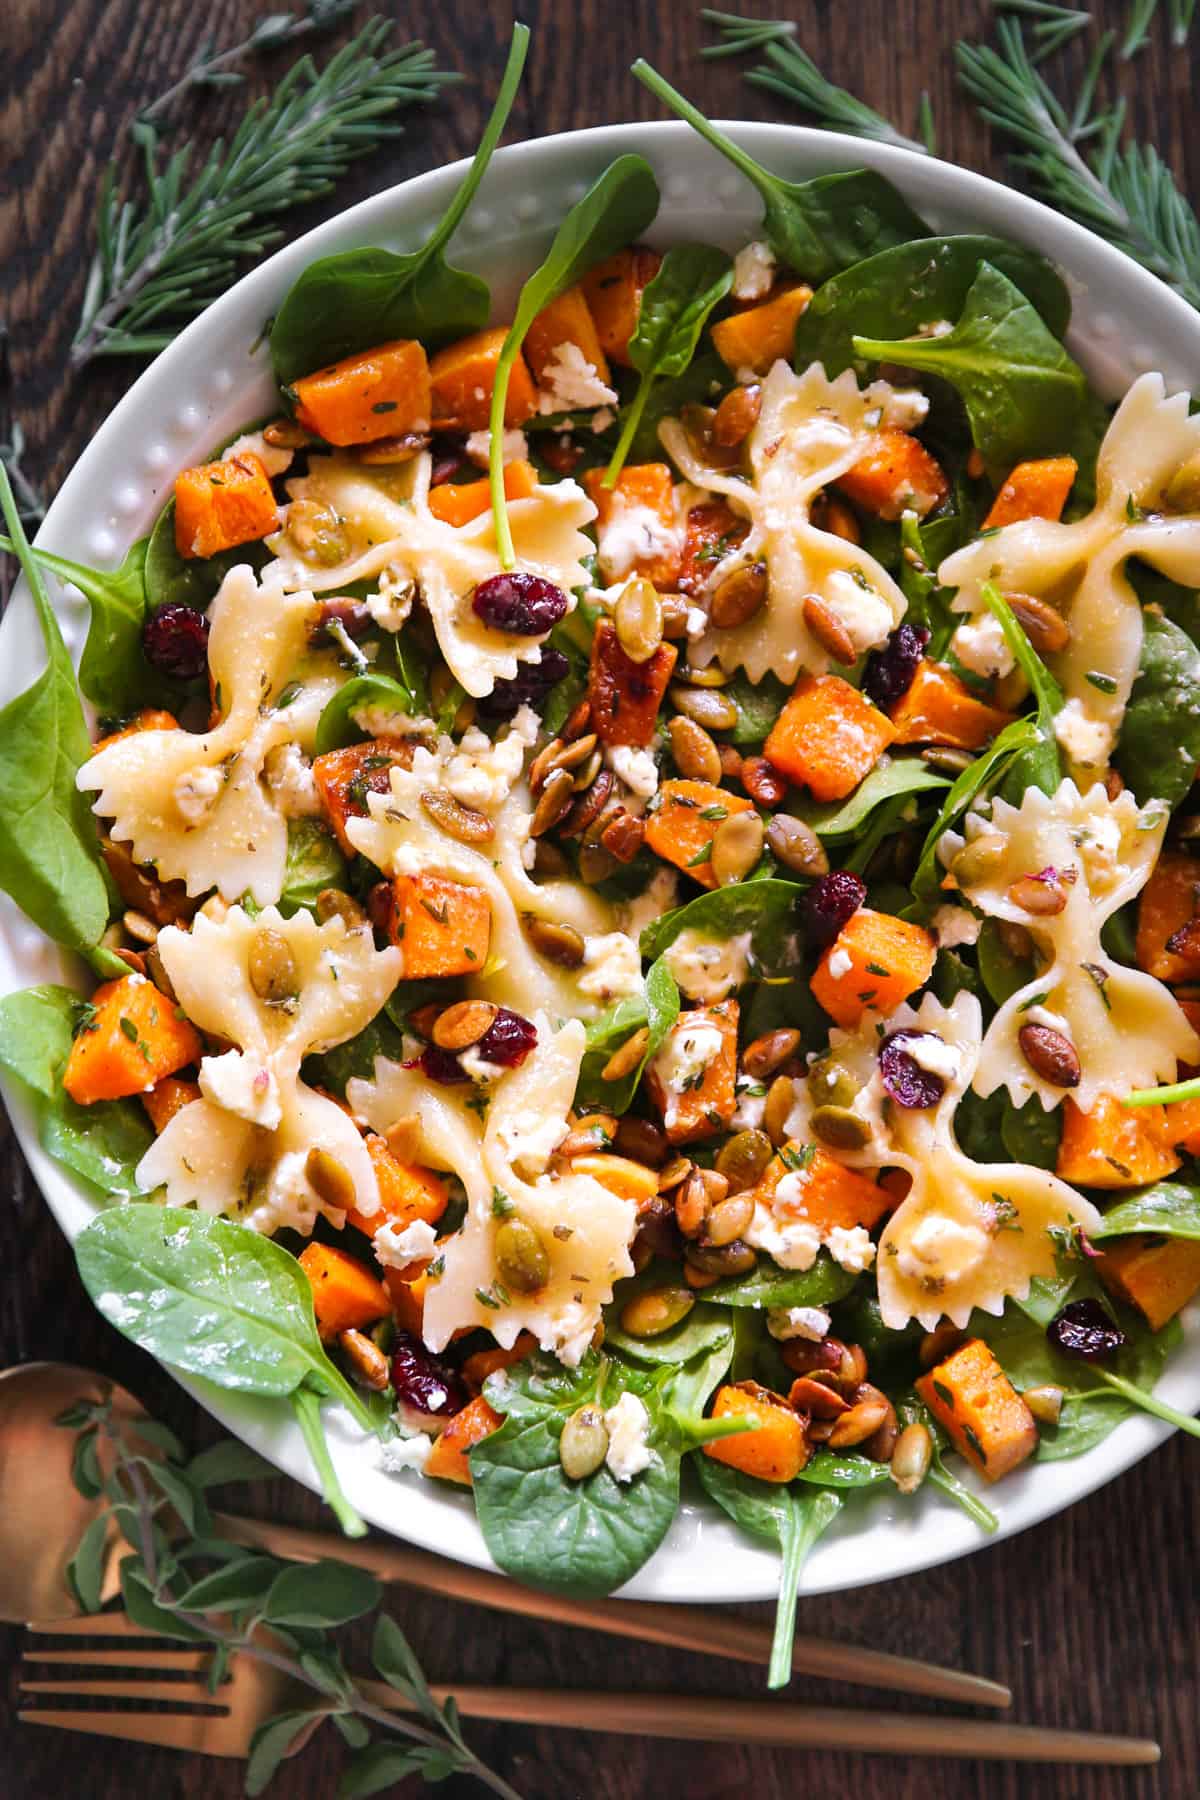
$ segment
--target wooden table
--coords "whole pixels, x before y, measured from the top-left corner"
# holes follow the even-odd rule
[[[800,1604],[800,1628],[985,1671],[1012,1684],[1019,1719],[1159,1736],[1166,1756],[1160,1772],[1081,1773],[677,1746],[476,1726],[472,1741],[531,1800],[633,1800],[668,1791],[696,1800],[856,1795],[857,1800],[1144,1800],[1188,1800],[1200,1790],[1200,1612],[1194,1602],[1199,1484],[1194,1443],[1181,1438],[1067,1514],[1000,1546],[921,1577]],[[0,30],[6,88],[0,103],[0,242],[14,381],[8,395],[28,438],[27,470],[51,494],[139,369],[132,361],[98,362],[79,377],[67,373],[67,352],[79,307],[100,171],[126,119],[179,75],[207,33],[228,44],[265,8],[246,0],[4,0]],[[528,0],[520,9],[535,35],[509,138],[660,114],[626,68],[643,53],[715,116],[788,117],[766,94],[742,86],[737,62],[701,63],[702,27],[689,0]],[[988,29],[986,0],[793,0],[803,42],[821,66],[911,131],[920,90],[931,91],[945,156],[999,174],[1004,162],[956,90],[951,45]],[[71,1256],[8,1136],[1,1147],[12,1190],[0,1213],[0,1362],[59,1357],[111,1371],[197,1446],[216,1432],[167,1376],[102,1323],[82,1293]],[[431,1676],[442,1679],[755,1695],[757,1673],[663,1650],[617,1650],[606,1641],[398,1595],[395,1604]],[[473,148],[503,57],[513,10],[506,0],[416,0],[396,9],[400,33],[418,35],[471,80],[442,104],[410,115],[408,136],[352,172],[338,196],[348,202]],[[89,1800],[153,1793],[158,1800],[224,1800],[241,1792],[239,1767],[7,1725],[0,1740],[0,1792],[27,1800],[67,1793]],[[1193,192],[1200,184],[1188,59],[1168,52],[1161,23],[1150,48],[1120,75],[1138,132],[1151,135]],[[332,1796],[343,1750],[331,1730],[276,1779],[272,1795]],[[253,1497],[265,1516],[321,1523],[317,1500],[282,1480]],[[184,119],[207,138],[244,104],[236,89],[189,102]],[[20,1632],[0,1632],[11,1702],[15,1703]],[[1102,22],[1123,23],[1125,0],[1102,0],[1091,9]],[[784,10],[777,0],[742,0],[740,11],[767,16]],[[821,1689],[815,1697],[856,1703],[862,1696]],[[329,209],[291,220],[297,233]],[[440,1792],[479,1792],[464,1781]]]

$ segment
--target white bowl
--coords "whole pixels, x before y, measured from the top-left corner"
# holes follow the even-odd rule
[[[262,328],[295,278],[315,258],[366,244],[415,249],[440,216],[467,167],[458,164],[406,182],[344,213],[271,257],[198,318],[136,382],[80,458],[48,513],[39,542],[77,560],[108,565],[150,527],[179,471],[275,404]],[[797,127],[735,124],[726,129],[766,166],[793,180],[867,164],[888,175],[935,230],[990,232],[1040,249],[1065,271],[1076,306],[1070,345],[1106,397],[1115,398],[1140,372],[1159,368],[1172,386],[1200,391],[1200,317],[1156,279],[1084,230],[996,182],[909,152]],[[664,198],[653,241],[705,240],[736,248],[755,232],[762,210],[749,184],[682,122],[595,128],[501,150],[455,242],[455,258],[493,282],[496,319],[506,317],[521,278],[542,254],[566,209],[618,153],[638,150],[653,164]],[[990,1541],[953,1504],[928,1491],[912,1502],[882,1494],[849,1505],[805,1566],[801,1591],[815,1594],[907,1574],[975,1550]],[[374,1444],[357,1439],[345,1417],[331,1412],[328,1425],[345,1491],[368,1520],[415,1543],[479,1566],[489,1561],[468,1496],[410,1476],[385,1476]],[[777,1591],[777,1559],[707,1506],[688,1503],[661,1548],[625,1591],[638,1597],[696,1602],[769,1598]],[[1128,1467],[1168,1436],[1169,1427],[1143,1415],[1125,1421],[1104,1444],[1074,1461],[1028,1465],[987,1494],[1005,1537],[1061,1510]],[[285,1408],[188,1381],[189,1389],[224,1425],[298,1480],[316,1487],[303,1443]],[[62,956],[0,895],[0,991],[70,976]],[[72,1241],[93,1215],[93,1203],[39,1147],[25,1097],[5,1087],[19,1141],[58,1222]],[[0,702],[26,686],[41,665],[42,651],[27,593],[18,592],[0,635]],[[1200,1331],[1194,1328],[1160,1384],[1161,1397],[1189,1413],[1200,1408]],[[87,628],[83,603],[65,599],[59,611],[68,641],[77,652]]]

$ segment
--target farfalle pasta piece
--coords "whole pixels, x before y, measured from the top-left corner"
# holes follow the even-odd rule
[[[959,882],[962,893],[984,915],[1022,925],[1033,936],[1042,965],[1035,977],[1001,1005],[985,1036],[974,1086],[983,1097],[1003,1086],[1018,1106],[1035,1094],[1047,1111],[1060,1104],[1067,1090],[1043,1078],[1021,1052],[1019,1034],[1025,1025],[1045,1024],[1069,1039],[1079,1057],[1080,1079],[1069,1095],[1082,1112],[1090,1112],[1099,1097],[1176,1079],[1176,1062],[1200,1058],[1200,1041],[1171,992],[1155,977],[1112,961],[1100,937],[1106,920],[1140,891],[1155,865],[1167,823],[1167,808],[1152,802],[1142,809],[1127,790],[1111,801],[1099,784],[1084,794],[1068,778],[1051,797],[1031,788],[1018,809],[997,798],[988,817],[968,816],[966,843],[985,847],[973,857],[984,872]],[[1066,898],[1060,912],[1033,912],[1021,904],[1023,877],[1048,877],[1051,891]],[[947,833],[944,853],[953,861],[964,841]],[[1048,883],[1032,883],[1035,899]],[[957,866],[970,869],[971,856]]]
[[[310,749],[320,712],[342,679],[318,661],[298,695],[284,696],[297,666],[308,653],[308,633],[316,612],[311,592],[288,593],[278,581],[259,584],[251,568],[240,564],[228,573],[212,606],[208,656],[218,723],[206,733],[153,729],[120,737],[84,763],[76,778],[80,790],[97,793],[92,810],[112,822],[111,837],[129,844],[134,861],[154,866],[160,881],[182,880],[193,897],[215,888],[229,901],[249,894],[261,907],[277,902],[284,883],[288,829],[279,794],[263,776],[271,750],[287,743]]]
[[[521,857],[529,838],[530,813],[527,787],[520,782],[494,811],[494,837],[477,848],[452,837],[424,807],[420,796],[440,786],[442,754],[416,748],[411,769],[392,768],[390,793],[365,795],[371,816],[347,821],[347,833],[353,845],[388,876],[433,874],[483,890],[492,910],[488,964],[469,984],[471,992],[529,1016],[541,1008],[556,1016],[587,1016],[599,1009],[580,987],[578,975],[538,953],[522,926],[522,917],[569,925],[584,938],[612,931],[612,909],[598,895],[569,879],[533,883]]]
[[[750,482],[708,467],[697,456],[682,423],[672,420],[659,427],[662,441],[684,476],[697,487],[721,494],[752,526],[744,542],[710,573],[713,587],[736,567],[765,559],[769,575],[766,605],[742,626],[709,630],[689,647],[689,658],[700,667],[715,659],[723,669],[744,668],[752,680],[760,681],[769,670],[789,683],[802,671],[825,672],[832,660],[804,623],[804,600],[815,593],[845,622],[860,651],[882,642],[902,617],[907,603],[895,582],[868,551],[816,526],[809,513],[816,495],[861,459],[882,422],[893,390],[884,382],[860,391],[852,370],[829,382],[820,363],[797,376],[785,361],[778,361],[763,382],[761,414],[749,440]]]
[[[307,1234],[320,1211],[340,1226],[346,1213],[313,1187],[305,1171],[310,1150],[321,1149],[337,1162],[353,1184],[355,1208],[369,1217],[380,1205],[375,1171],[358,1130],[345,1110],[304,1083],[298,1074],[303,1056],[326,1050],[357,1035],[379,1011],[400,976],[400,952],[376,949],[369,927],[350,931],[339,917],[319,925],[303,910],[286,920],[272,907],[254,917],[235,906],[218,922],[198,914],[189,932],[172,926],[159,933],[158,950],[181,1007],[199,1028],[238,1047],[203,1059],[199,1073],[202,1096],[177,1112],[138,1165],[138,1181],[147,1191],[165,1186],[168,1204],[232,1215],[255,1229],[270,1233],[284,1223]],[[283,943],[276,956],[290,960],[295,998],[281,1003],[262,1000],[250,979],[251,956],[264,931]]]
[[[565,1133],[585,1047],[585,1027],[573,1020],[555,1030],[544,1011],[534,1015],[538,1043],[523,1064],[496,1082],[484,1122],[456,1088],[436,1088],[418,1072],[378,1058],[373,1081],[351,1080],[348,1101],[376,1130],[385,1131],[402,1118],[414,1122],[421,1161],[456,1173],[467,1192],[467,1216],[459,1230],[442,1244],[431,1268],[424,1301],[423,1334],[431,1349],[442,1350],[457,1330],[482,1326],[506,1349],[524,1329],[568,1365],[576,1365],[587,1349],[616,1280],[633,1272],[628,1247],[637,1221],[634,1203],[611,1194],[588,1175],[544,1173],[552,1150]],[[535,1230],[547,1256],[548,1277],[534,1293],[514,1293],[497,1272],[495,1244],[498,1227],[511,1216]]]
[[[1200,585],[1200,513],[1163,510],[1167,485],[1180,466],[1200,451],[1200,416],[1189,414],[1189,398],[1184,392],[1167,397],[1162,375],[1146,374],[1133,384],[1116,413],[1101,445],[1096,472],[1097,500],[1091,512],[1072,524],[1033,519],[1010,524],[950,555],[937,570],[940,584],[958,589],[954,609],[978,617],[988,616],[980,594],[984,583],[1046,599],[1066,616],[1071,637],[1063,653],[1048,658],[1068,700],[1057,729],[1072,775],[1092,778],[1107,765],[1138,670],[1142,643],[1141,605],[1123,569],[1130,556],[1139,558],[1172,579],[1190,587]]]
[[[370,468],[345,456],[313,457],[308,475],[288,485],[292,501],[330,512],[346,539],[346,555],[335,564],[317,567],[307,561],[288,527],[271,542],[280,559],[268,571],[289,585],[338,592],[350,583],[382,575],[393,585],[404,573],[416,583],[431,617],[441,654],[467,693],[478,698],[490,694],[497,680],[513,679],[520,664],[540,661],[542,638],[504,633],[488,626],[473,612],[470,596],[476,584],[500,572],[491,509],[459,528],[435,518],[427,506],[432,459],[425,453],[397,470]],[[568,595],[590,581],[582,560],[595,549],[581,529],[595,518],[595,507],[574,480],[540,485],[530,497],[509,502],[508,512],[518,567],[550,581]]]

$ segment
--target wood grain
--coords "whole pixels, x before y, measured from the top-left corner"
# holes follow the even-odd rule
[[[471,1739],[529,1800],[640,1800],[669,1791],[696,1800],[791,1800],[798,1791],[819,1800],[1192,1800],[1200,1790],[1200,1616],[1194,1603],[1199,1483],[1194,1444],[1179,1439],[1074,1509],[1019,1538],[919,1578],[800,1604],[800,1629],[977,1669],[1011,1683],[1020,1720],[1159,1736],[1165,1756],[1159,1772],[1061,1772],[663,1745],[476,1726]],[[265,7],[243,0],[4,0],[0,7],[0,253],[14,380],[0,407],[17,406],[29,443],[28,472],[51,493],[141,365],[113,359],[73,377],[64,371],[91,246],[91,220],[100,173],[131,114],[175,79],[206,35],[230,43]],[[678,0],[526,0],[518,11],[534,29],[533,51],[509,139],[660,113],[626,70],[643,53],[716,117],[798,118],[763,92],[743,87],[736,62],[701,62],[698,8]],[[793,0],[801,41],[823,67],[910,131],[922,89],[932,96],[944,155],[999,175],[1005,170],[987,131],[956,95],[952,43],[988,29],[986,0]],[[198,1446],[216,1431],[163,1372],[110,1331],[85,1301],[70,1255],[8,1136],[0,1144],[9,1183],[0,1214],[0,1362],[59,1357],[106,1369]],[[398,1593],[394,1605],[432,1677],[478,1682],[685,1690],[697,1696],[759,1692],[755,1673],[666,1650],[614,1651],[608,1641]],[[396,9],[398,34],[419,36],[469,79],[447,102],[411,116],[407,136],[354,169],[338,193],[347,202],[470,150],[501,65],[514,9],[506,0],[417,0]],[[159,1800],[230,1800],[242,1791],[237,1767],[10,1726],[0,1732],[0,1793],[38,1800],[62,1793],[98,1800],[151,1793]],[[1191,192],[1200,184],[1200,148],[1191,111],[1195,60],[1167,50],[1161,23],[1151,48],[1118,74],[1138,132],[1152,137]],[[343,1750],[329,1731],[275,1781],[279,1799],[333,1795]],[[246,91],[233,89],[187,102],[180,121],[207,140],[238,116]],[[284,1480],[242,1498],[265,1516],[320,1523],[316,1500]],[[20,1632],[0,1632],[9,1701],[14,1701]],[[864,1696],[813,1683],[810,1697],[864,1705]],[[1123,24],[1125,0],[1092,5],[1098,22]],[[743,14],[777,16],[782,0],[741,0]],[[289,221],[296,233],[331,210],[327,204]],[[279,58],[254,73],[258,92],[282,66]],[[440,1789],[450,1797],[480,1791],[461,1781]]]

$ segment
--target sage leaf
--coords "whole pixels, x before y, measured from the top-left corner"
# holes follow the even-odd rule
[[[125,1610],[133,1624],[154,1636],[178,1639],[191,1643],[208,1641],[204,1634],[178,1615],[172,1608],[159,1604],[154,1595],[151,1583],[138,1555],[125,1557],[120,1566],[122,1597]]]
[[[90,1614],[98,1612],[101,1606],[101,1590],[107,1559],[108,1540],[111,1524],[109,1513],[105,1510],[90,1521],[66,1569],[67,1581],[83,1612]]]
[[[177,1605],[185,1612],[233,1611],[249,1608],[259,1609],[279,1574],[280,1565],[274,1557],[247,1555],[202,1577],[177,1595]]]
[[[261,1794],[276,1774],[281,1764],[301,1736],[328,1716],[325,1707],[315,1707],[283,1713],[265,1721],[253,1734],[244,1779],[245,1794],[252,1797]]]
[[[376,1620],[371,1649],[371,1659],[377,1671],[386,1682],[411,1695],[427,1718],[441,1724],[441,1714],[430,1692],[422,1669],[404,1633],[396,1621],[382,1612]]]
[[[334,1560],[324,1559],[317,1562],[292,1566],[277,1574],[263,1604],[263,1616],[271,1623],[289,1627],[325,1628],[344,1624],[373,1610],[382,1599],[382,1586],[375,1577],[363,1569]]]
[[[338,1789],[339,1800],[360,1800],[392,1788],[411,1774],[423,1772],[424,1758],[420,1752],[401,1748],[391,1743],[378,1743],[368,1747],[353,1759],[341,1777]]]

